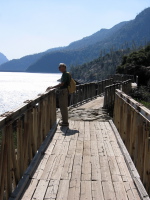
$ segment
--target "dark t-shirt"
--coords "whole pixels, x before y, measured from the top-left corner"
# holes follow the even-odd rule
[[[70,75],[65,71],[62,75],[61,79],[61,83],[64,83],[64,85],[59,88],[62,89],[68,88],[68,87],[70,83]]]

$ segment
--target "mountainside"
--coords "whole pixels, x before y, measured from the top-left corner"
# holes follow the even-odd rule
[[[102,29],[96,33],[88,37],[84,38],[81,40],[71,43],[70,45],[55,52],[52,52],[43,56],[36,62],[31,65],[26,71],[29,72],[53,72],[57,73],[58,71],[58,65],[61,61],[62,62],[66,63],[67,66],[83,64],[83,63],[88,62],[100,56],[100,51],[105,51],[102,53],[106,54],[112,46],[107,47],[109,48],[107,49],[103,48],[103,41],[107,38],[112,36],[126,24],[128,22],[123,22],[116,25],[110,29]]]
[[[130,95],[136,100],[140,103],[142,104],[149,109],[150,109],[150,45],[147,46],[137,51],[135,51],[128,55],[123,57],[122,62],[117,68],[117,72],[121,74],[130,74],[136,76],[138,76],[138,87],[132,90],[131,94]]]
[[[61,62],[65,62],[69,67],[72,65],[77,65],[89,62],[94,59],[98,58],[101,55],[105,55],[112,49],[114,50],[131,48],[135,49],[140,46],[141,46],[150,40],[150,8],[148,8],[143,11],[133,20],[126,22],[122,22],[118,24],[110,29],[102,29],[96,33],[88,37],[86,37],[81,40],[72,43],[66,47],[61,47],[50,49],[45,52],[38,54],[27,56],[20,59],[10,61],[0,66],[0,71],[3,70],[35,72],[58,72],[58,64]]]
[[[48,53],[58,51],[62,49],[63,49],[63,47],[59,47],[57,48],[53,48],[48,50],[44,52],[31,55],[25,56],[19,59],[14,59],[6,63],[0,65],[0,71],[4,71],[19,72],[25,72],[27,68],[39,59],[44,55]]]
[[[139,81],[139,85],[149,85],[150,87],[150,45],[147,46],[147,47],[140,49],[142,50],[132,52],[132,53],[127,56],[125,56],[123,57],[121,65],[120,64],[117,68],[117,72],[119,73],[126,74],[130,74],[136,76],[138,76]]]
[[[92,45],[98,42],[100,42],[107,38],[111,36],[123,27],[127,22],[122,22],[109,29],[102,29],[99,31],[95,33],[90,36],[86,37],[82,39],[71,43],[67,48],[67,50],[72,50],[77,49],[84,48],[90,45]]]
[[[40,58],[44,53],[38,53],[40,54],[36,54],[23,57],[19,59],[14,59],[8,62],[1,65],[0,66],[0,71],[4,71],[17,72],[22,72],[26,71],[26,70],[29,66]]]
[[[91,36],[84,38],[81,40],[71,43],[69,46],[65,47],[59,47],[50,49],[42,53],[26,56],[19,59],[14,59],[10,61],[6,64],[0,66],[0,71],[15,71],[42,72],[46,72],[57,73],[58,71],[57,66],[58,68],[58,63],[63,62],[64,62],[68,65],[75,64],[81,64],[85,62],[83,61],[89,61],[98,56],[99,54],[99,47],[91,54],[89,45],[94,44],[99,41],[101,41],[108,36],[112,35],[113,33],[123,26],[125,22],[122,22],[110,29],[103,29],[99,31]],[[88,51],[85,53],[88,55],[83,55],[85,54],[83,49],[88,46],[89,47]]]
[[[4,54],[0,53],[0,65],[7,62],[8,60]]]
[[[110,53],[106,54],[105,56],[101,56],[98,58],[90,62],[80,65],[74,67],[73,65],[70,69],[70,72],[73,78],[76,80],[83,82],[88,82],[97,80],[99,81],[107,78],[108,76],[116,73],[116,66],[120,65],[122,60],[122,58],[124,55],[128,55],[131,51],[130,49],[125,49],[127,50],[121,50],[115,51],[111,50]]]
[[[27,69],[28,72],[51,72],[52,67],[57,70],[58,62],[65,62],[69,66],[82,64],[90,61],[94,59],[99,57],[100,54],[106,55],[111,49],[115,50],[122,49],[126,49],[130,48],[135,49],[149,41],[150,41],[150,8],[147,8],[136,17],[135,19],[128,22],[123,22],[119,24],[108,30],[101,30],[93,35],[76,42],[72,43],[67,47],[61,51],[60,50],[57,57],[57,52],[53,52],[46,55],[42,57],[36,62]],[[48,69],[46,66],[47,63],[50,67]]]
[[[150,8],[147,8],[139,14],[138,14],[134,20],[128,21],[130,22],[124,25],[114,36],[109,38],[109,41],[111,41],[112,39],[113,45],[117,45],[123,43],[121,44],[125,43],[130,46],[133,45],[133,46],[137,46],[139,45],[138,43],[139,41],[142,45],[149,41],[150,41],[150,22],[149,24],[150,18]],[[129,43],[130,41],[130,45]]]

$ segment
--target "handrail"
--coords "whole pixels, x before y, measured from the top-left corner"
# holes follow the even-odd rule
[[[103,107],[109,111],[112,116],[114,106],[115,98],[115,91],[116,89],[120,89],[127,94],[129,94],[129,93],[131,90],[131,82],[132,82],[130,78],[129,80],[128,80],[114,84],[110,85],[106,87],[105,88],[104,104],[104,106]]]
[[[113,115],[114,122],[122,138],[123,142],[124,142],[133,161],[140,175],[142,181],[148,193],[150,193],[150,183],[149,179],[150,175],[150,110],[149,110],[127,95],[121,91],[117,89],[115,93],[115,94],[114,117]]]
[[[139,103],[129,96],[127,95],[128,94],[122,93],[118,90],[116,90],[116,94],[120,97],[126,102],[128,103],[135,109],[144,117],[150,121],[150,110],[144,106],[145,105]]]
[[[135,83],[134,75],[124,74],[116,74],[112,75],[109,75],[108,78],[113,78],[113,79],[115,82],[120,81],[121,82],[131,79],[133,83],[134,81]]]
[[[34,156],[47,135],[52,126],[56,121],[56,102],[55,91],[53,90],[47,93],[46,93],[41,96],[36,98],[28,103],[26,103],[18,109],[10,113],[5,114],[0,117],[0,199],[8,199],[8,198],[15,188],[23,175],[29,164]]]
[[[112,79],[107,79],[102,81],[89,83],[78,85],[76,88],[76,92],[72,94],[70,105],[71,106],[78,105],[76,104],[80,103],[90,100],[95,97],[100,95],[104,93],[105,89],[105,87],[112,84],[113,83],[113,79],[111,78]]]

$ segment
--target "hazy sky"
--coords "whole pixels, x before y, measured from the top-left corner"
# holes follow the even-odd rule
[[[79,0],[11,0],[0,0],[0,51],[8,57],[8,59],[19,58],[26,55],[41,52],[51,48],[61,46],[65,46],[74,41],[80,39],[84,37],[92,34],[96,32],[102,28],[110,28],[119,22],[134,19],[136,15],[144,9],[150,6],[150,0]]]

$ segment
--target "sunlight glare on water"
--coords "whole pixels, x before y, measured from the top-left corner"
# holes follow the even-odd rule
[[[26,100],[30,100],[37,96],[40,93],[44,93],[47,87],[49,86],[53,86],[59,83],[56,81],[61,78],[61,74],[51,74],[31,73],[24,73],[0,72],[0,114],[1,114],[8,111],[12,111],[12,110],[17,108]]]

